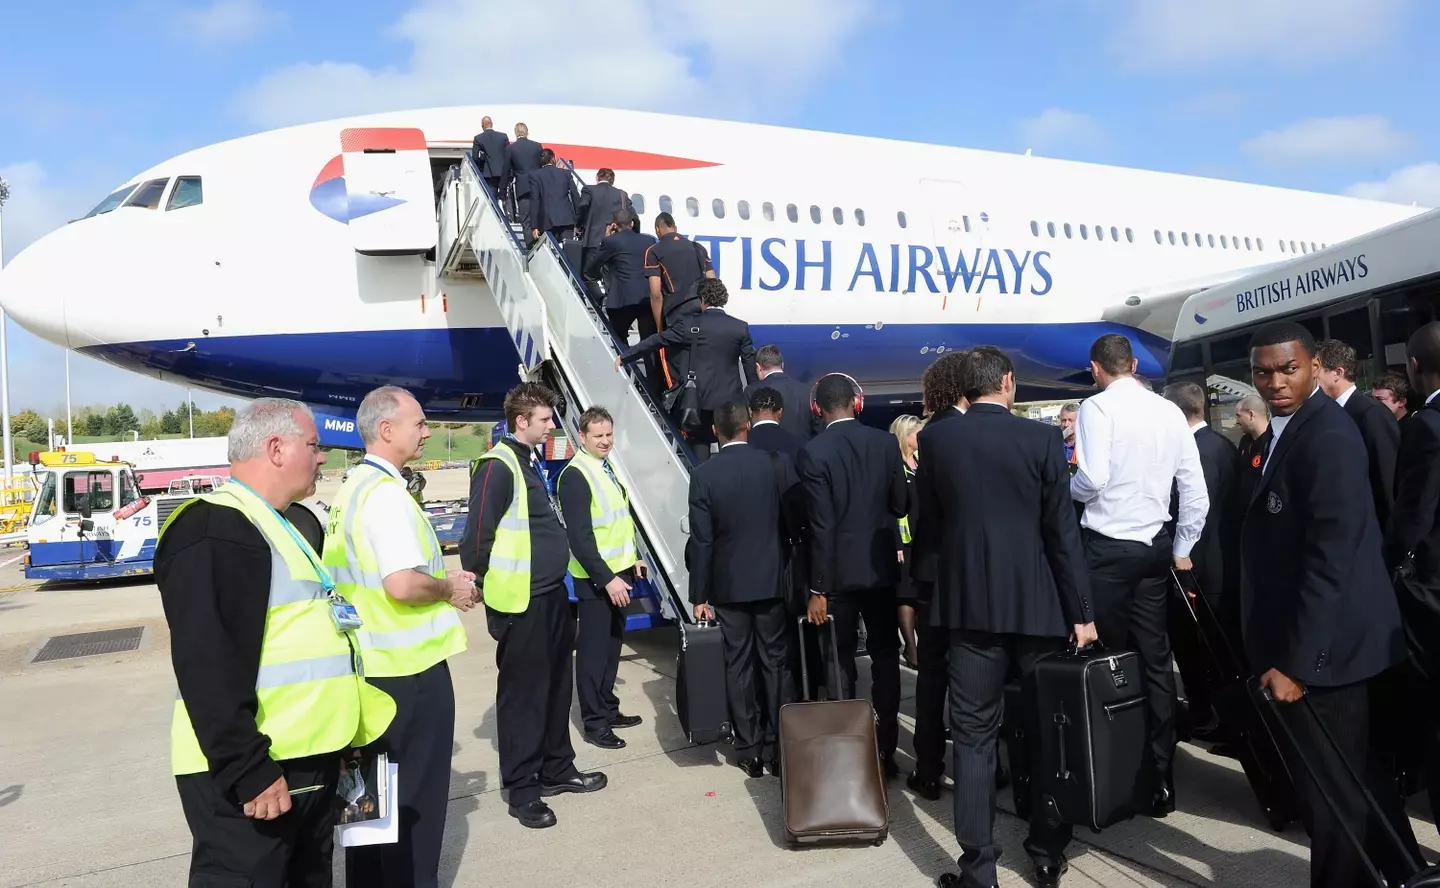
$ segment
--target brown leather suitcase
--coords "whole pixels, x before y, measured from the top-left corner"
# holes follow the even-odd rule
[[[782,801],[787,838],[793,843],[860,842],[883,843],[888,834],[888,800],[879,758],[875,711],[867,700],[834,700],[819,702],[807,701],[783,705],[778,716],[782,783]],[[808,688],[808,667],[801,643],[802,687]],[[840,687],[838,658],[832,657],[836,689]],[[834,620],[826,620],[834,642]]]

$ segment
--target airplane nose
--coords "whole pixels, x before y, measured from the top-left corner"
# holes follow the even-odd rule
[[[53,343],[68,347],[68,339],[62,281],[63,277],[74,272],[73,257],[65,258],[63,241],[69,233],[63,228],[33,243],[0,270],[0,304],[11,319],[30,332]]]

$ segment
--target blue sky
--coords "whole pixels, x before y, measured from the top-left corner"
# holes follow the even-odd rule
[[[1433,35],[1440,33],[1440,4],[1417,0],[789,0],[692,0],[680,5],[641,0],[558,0],[526,7],[511,0],[352,0],[342,6],[258,0],[86,0],[68,6],[62,22],[46,4],[16,4],[5,16],[9,39],[0,58],[0,171],[15,192],[5,214],[6,256],[91,206],[130,175],[180,151],[277,126],[383,109],[486,102],[556,101],[666,111],[1088,160],[1438,206],[1440,202],[1440,117],[1435,116]],[[60,351],[9,325],[12,405],[50,412],[64,401]],[[72,383],[76,404],[128,400],[152,408],[184,400],[180,389],[76,356]],[[210,407],[222,399],[198,393],[197,403]]]

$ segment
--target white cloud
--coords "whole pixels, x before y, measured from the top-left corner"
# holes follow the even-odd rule
[[[1423,207],[1440,207],[1440,162],[1433,161],[1404,167],[1383,180],[1357,183],[1344,190],[1346,194],[1361,198],[1407,204],[1413,203]]]
[[[1376,115],[1306,119],[1277,130],[1268,131],[1243,143],[1240,149],[1263,162],[1281,164],[1366,160],[1392,156],[1409,150],[1415,144],[1412,135],[1396,129],[1386,118]]]
[[[389,36],[410,45],[410,58],[402,65],[379,68],[338,60],[299,63],[271,73],[239,95],[240,110],[260,125],[274,126],[387,110],[474,102],[478,96],[502,97],[507,101],[557,101],[702,114],[751,112],[756,108],[788,105],[838,61],[843,48],[880,8],[876,0],[698,0],[658,5],[650,0],[563,0],[527,5],[504,0],[418,0],[389,30]]]
[[[207,6],[188,7],[179,11],[174,20],[175,30],[190,40],[205,45],[246,42],[262,34],[283,19],[282,13],[268,9],[261,0],[216,0]]]
[[[1325,63],[1371,50],[1394,35],[1414,0],[1180,0],[1125,0],[1125,16],[1111,49],[1133,67],[1179,67],[1244,59],[1263,59],[1293,66]]]
[[[1054,148],[1093,148],[1102,145],[1106,140],[1104,128],[1090,115],[1053,107],[1045,110],[1035,117],[1023,119],[1018,124],[1024,147],[1042,151]]]

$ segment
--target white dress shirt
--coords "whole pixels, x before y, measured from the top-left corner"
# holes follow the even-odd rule
[[[1270,423],[1271,440],[1262,465],[1262,475],[1267,468],[1270,456],[1276,451],[1276,447],[1283,432],[1294,415],[1293,414],[1282,416],[1272,416]],[[1319,389],[1318,384],[1307,397],[1313,396]]]
[[[1204,528],[1209,501],[1193,431],[1178,406],[1145,389],[1131,376],[1113,381],[1104,391],[1082,402],[1077,422],[1076,447],[1078,470],[1071,480],[1072,497],[1085,505],[1082,526],[1108,538],[1150,544],[1170,517],[1172,481],[1179,487],[1179,511],[1173,550],[1175,557],[1188,557]]]
[[[415,535],[413,517],[416,505],[395,466],[383,458],[373,454],[367,454],[365,458],[402,483],[398,485],[382,483],[367,497],[363,508],[357,517],[366,541],[375,554],[382,579],[402,570],[419,569],[423,571],[428,569],[429,560]]]
[[[1349,399],[1356,390],[1356,387],[1352,384],[1347,390],[1334,399],[1341,407],[1344,407]]]

